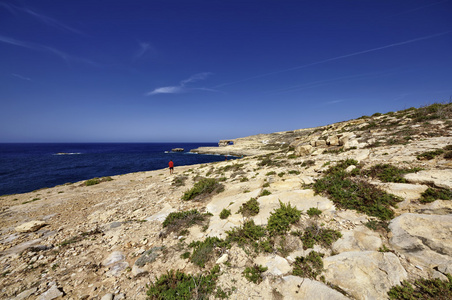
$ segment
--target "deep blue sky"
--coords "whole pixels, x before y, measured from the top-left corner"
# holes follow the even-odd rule
[[[230,0],[123,0],[30,0],[0,1],[0,142],[125,142],[208,141],[325,125],[379,112],[387,112],[449,100],[452,94],[452,0],[329,0],[304,1]]]

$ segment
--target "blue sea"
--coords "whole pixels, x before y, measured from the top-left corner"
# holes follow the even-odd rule
[[[0,144],[0,195],[30,192],[41,188],[48,187],[90,179],[96,177],[110,176],[134,172],[145,171],[167,168],[169,160],[173,160],[175,167],[179,166],[212,162],[225,160],[224,156],[215,155],[193,154],[189,150],[204,146],[217,146],[217,143],[79,143],[75,144],[67,143],[46,143],[34,144],[30,143],[16,144]],[[185,152],[171,152],[175,148],[184,148]]]

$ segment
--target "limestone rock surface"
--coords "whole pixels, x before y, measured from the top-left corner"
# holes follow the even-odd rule
[[[387,299],[387,292],[392,286],[400,284],[401,281],[407,279],[407,273],[401,264],[397,256],[390,252],[383,253],[374,251],[362,251],[358,252],[346,252],[333,256],[324,259],[325,276],[326,280],[335,284],[357,299]]]

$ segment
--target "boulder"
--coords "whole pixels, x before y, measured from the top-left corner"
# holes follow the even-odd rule
[[[19,232],[23,233],[32,232],[39,230],[42,227],[46,225],[47,224],[43,221],[39,221],[35,220],[20,225],[15,228],[16,231]]]
[[[55,285],[52,285],[49,289],[38,297],[39,300],[51,300],[60,297],[64,295],[62,291]]]
[[[392,236],[390,243],[393,248],[404,255],[417,265],[426,266],[430,268],[452,265],[452,215],[431,215],[406,213],[392,220],[389,226]]]
[[[329,136],[326,141],[328,145],[333,146],[338,146],[339,144],[339,137],[336,135],[332,135],[334,136]]]
[[[374,251],[364,251],[360,252],[346,252],[333,256],[324,259],[324,267],[325,271],[324,275],[327,281],[337,285],[353,297],[357,299],[388,299],[387,293],[392,286],[401,284],[400,282],[407,279],[407,274],[396,255],[390,252],[383,253]]]
[[[295,154],[299,156],[305,156],[311,154],[313,151],[313,147],[310,145],[301,145],[296,147],[295,148]]]
[[[318,147],[323,147],[327,146],[327,144],[326,140],[319,140],[315,141],[315,146]]]

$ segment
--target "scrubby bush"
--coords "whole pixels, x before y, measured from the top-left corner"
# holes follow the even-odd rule
[[[446,273],[447,280],[433,279],[420,279],[415,281],[413,285],[407,281],[403,281],[401,285],[395,286],[388,291],[388,295],[390,299],[429,299],[433,300],[444,299],[452,299],[452,275]]]
[[[312,207],[307,210],[307,214],[311,217],[318,216],[322,213],[322,211],[314,207]]]
[[[167,229],[167,233],[174,232],[178,232],[186,229],[194,225],[203,225],[207,218],[210,214],[205,213],[205,214],[200,213],[198,210],[194,209],[189,211],[175,212],[170,213],[166,218],[163,223],[163,227]]]
[[[452,190],[446,189],[429,188],[421,194],[421,197],[419,201],[422,203],[428,203],[432,202],[436,200],[451,200],[452,198]]]
[[[246,217],[253,216],[257,215],[259,212],[259,203],[256,198],[250,198],[250,200],[244,203],[243,203],[238,212],[241,213],[242,213],[242,215]]]
[[[361,173],[357,161],[351,160],[347,160],[338,163],[327,170],[325,176],[315,182],[313,186],[315,192],[324,194],[330,197],[333,202],[340,208],[353,209],[384,220],[389,220],[395,215],[390,206],[394,206],[399,202],[403,200],[395,195],[389,194],[375,186],[355,176]],[[358,166],[352,172],[348,173],[344,170],[351,165]]]
[[[153,300],[168,299],[208,299],[209,297],[215,290],[217,280],[220,274],[220,269],[217,264],[211,271],[206,274],[193,275],[189,275],[179,270],[175,271],[171,270],[157,278],[155,282],[151,282],[147,294],[148,298]]]
[[[217,181],[216,179],[210,178],[203,178],[196,182],[195,185],[190,190],[186,191],[182,197],[182,200],[191,200],[197,198],[199,198],[204,195],[208,195],[215,192],[218,193],[223,191],[224,190],[224,186]]]
[[[406,179],[401,176],[404,174],[417,172],[421,170],[420,168],[413,168],[409,169],[399,168],[389,164],[378,164],[363,172],[363,174],[373,177],[378,177],[382,182],[386,182],[407,183]]]
[[[274,210],[269,217],[267,227],[268,231],[272,234],[283,234],[290,229],[290,225],[295,223],[299,220],[302,212],[289,204],[291,203],[285,204],[279,200],[280,208]]]
[[[249,281],[255,283],[255,284],[259,284],[263,280],[262,275],[263,272],[267,271],[268,268],[260,265],[255,264],[253,267],[246,267],[244,271],[243,272],[244,277]]]
[[[224,219],[229,218],[227,217],[231,215],[231,210],[229,209],[223,209],[220,214],[219,217],[220,215],[220,219]]]
[[[323,262],[322,258],[324,255],[315,251],[311,251],[306,257],[295,257],[294,267],[292,273],[293,275],[302,277],[303,278],[309,278],[315,280],[318,275],[320,275],[323,270]]]

